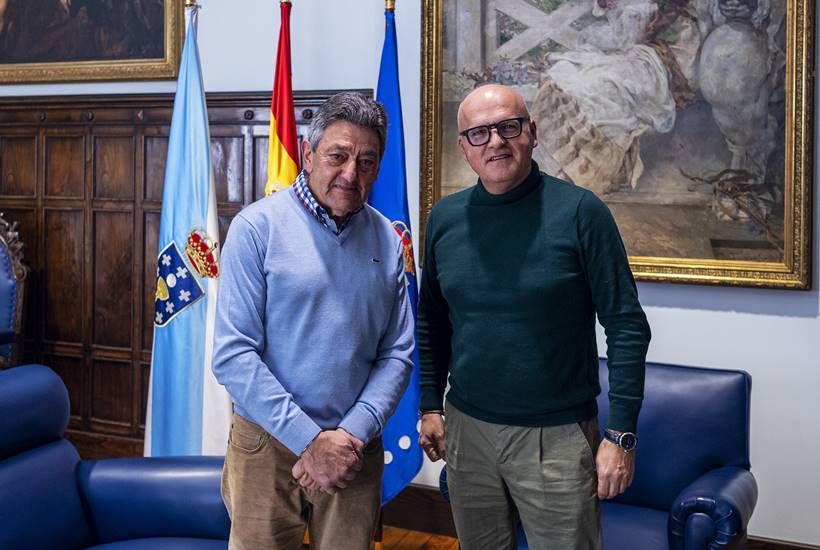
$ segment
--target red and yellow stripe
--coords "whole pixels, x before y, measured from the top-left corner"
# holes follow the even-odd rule
[[[271,109],[268,158],[268,177],[264,193],[268,195],[291,185],[298,175],[299,167],[299,157],[293,100],[290,46],[290,18],[291,4],[289,0],[281,0],[281,22]]]

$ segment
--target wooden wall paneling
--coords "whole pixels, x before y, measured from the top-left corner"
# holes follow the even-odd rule
[[[252,193],[253,201],[258,200],[264,196],[264,190],[267,177],[267,160],[269,144],[269,130],[267,126],[256,125],[250,128],[250,137],[252,143],[248,154],[252,154],[253,169],[252,176],[253,178]],[[307,131],[309,127],[309,119],[297,118],[297,146],[299,159],[297,159],[299,166],[301,166],[301,146],[302,140],[306,138]]]
[[[132,435],[132,410],[133,402],[132,395],[133,391],[132,374],[133,369],[131,361],[116,361],[97,359],[92,359],[91,424],[92,431],[99,433],[109,433],[128,436]]]
[[[36,263],[36,269],[30,269],[28,276],[29,281],[34,280],[32,293],[35,297],[32,302],[27,304],[26,316],[35,318],[35,354],[39,363],[44,363],[45,321],[46,304],[45,300],[46,290],[46,250],[43,242],[46,237],[45,206],[45,199],[46,161],[45,156],[46,130],[41,127],[36,128],[38,145],[37,149],[35,195],[35,210],[37,234],[34,239],[37,248]]]
[[[135,146],[136,138],[133,128],[126,127],[118,129],[111,133],[101,133],[96,129],[93,136],[93,152],[94,178],[93,195],[95,199],[110,199],[133,200],[136,168],[135,161]]]
[[[74,444],[82,458],[95,460],[118,457],[143,456],[143,440],[107,433],[96,433],[86,429],[75,429],[70,427],[65,434],[67,439]]]
[[[85,428],[83,413],[85,398],[85,393],[83,367],[83,358],[81,352],[74,356],[47,354],[42,355],[42,361],[60,376],[67,388],[70,402],[70,420],[69,427],[78,429]]]
[[[255,170],[254,135],[254,130],[257,126],[249,124],[242,127],[243,139],[243,171],[244,175],[243,188],[243,197],[242,204],[246,205],[253,202],[254,192],[254,182],[256,181]],[[221,238],[220,243],[225,241]]]
[[[222,213],[218,216],[219,234],[219,242],[224,243],[230,223],[231,223],[235,214],[231,214],[227,215]]]
[[[249,149],[248,142],[248,137],[253,130],[254,126],[250,124],[236,125],[216,122],[211,124],[211,157],[217,203],[219,231],[219,242],[224,243],[228,227],[232,219],[245,205],[250,203],[247,197],[252,196],[253,184],[251,174],[248,169],[252,162],[247,155]]]
[[[251,202],[261,199],[264,195],[265,187],[267,179],[267,160],[269,144],[269,140],[268,133],[262,133],[261,129],[254,129],[253,136],[253,173],[252,198]]]
[[[131,274],[132,280],[130,301],[132,310],[130,318],[131,338],[130,346],[131,402],[130,435],[135,438],[143,437],[140,431],[142,402],[142,375],[141,360],[143,352],[142,347],[144,326],[141,321],[144,295],[144,289],[142,284],[144,269],[144,216],[143,212],[145,171],[145,126],[137,126],[133,131],[135,137],[134,146],[135,165],[134,170],[134,196],[132,221],[134,230],[131,245]]]
[[[147,414],[147,402],[150,384],[150,363],[139,363],[139,377],[140,381],[139,390],[140,399],[139,416],[139,420],[137,426],[137,437],[144,438],[145,425]]]
[[[217,203],[222,204],[228,204],[236,206],[243,206],[245,197],[244,188],[245,181],[244,142],[243,128],[239,126],[216,125],[211,128],[211,141],[210,150]]]
[[[45,343],[60,342],[83,343],[83,300],[85,295],[83,282],[84,226],[82,209],[63,209],[45,207],[44,212],[44,229],[41,242],[45,253],[44,269],[44,300],[43,335]]]
[[[130,356],[132,339],[133,297],[132,291],[133,263],[138,260],[140,249],[133,240],[134,232],[133,213],[126,211],[95,210],[93,224],[94,231],[93,238],[94,247],[93,262],[93,307],[92,322],[93,346],[121,348]]]
[[[154,307],[156,291],[158,238],[160,222],[160,212],[143,212],[144,225],[143,274],[142,280],[143,298],[141,310],[142,328],[142,349],[149,354],[152,348],[153,340]]]
[[[143,195],[140,206],[141,210],[143,252],[141,261],[142,271],[141,328],[141,348],[143,352],[150,354],[153,341],[153,325],[156,284],[156,266],[160,223],[161,205],[167,156],[167,150],[170,127],[165,124],[157,126],[153,125],[142,128],[143,136],[142,140],[143,152],[141,163],[144,176]]]
[[[143,128],[143,139],[144,155],[142,164],[144,168],[143,186],[144,190],[144,200],[161,202],[167,154],[169,126]]]
[[[46,164],[45,183],[45,197],[59,197],[83,199],[85,191],[86,148],[85,143],[86,135],[84,131],[72,128],[67,131],[61,132],[50,131],[45,136],[45,150],[44,155]]]
[[[100,207],[100,201],[94,198],[95,176],[95,148],[97,144],[93,135],[96,125],[89,124],[81,126],[84,132],[85,159],[83,203],[84,249],[83,259],[84,263],[83,282],[84,290],[82,303],[83,339],[83,380],[86,398],[83,403],[83,411],[84,429],[90,431],[100,431],[94,426],[93,419],[95,401],[94,366],[95,355],[99,353],[98,347],[94,345],[95,309],[95,260],[96,254],[95,207]],[[64,115],[66,120],[72,120],[76,113],[72,110],[63,110],[59,112]]]
[[[25,130],[21,135],[5,131],[0,138],[0,186],[0,196],[35,197],[37,162],[37,145],[38,141],[36,132]]]

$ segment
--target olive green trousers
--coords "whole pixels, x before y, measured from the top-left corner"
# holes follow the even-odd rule
[[[459,411],[448,402],[446,406],[445,429],[447,472],[452,509],[460,545],[463,550],[498,550],[515,549],[515,529],[520,519],[526,534],[529,548],[536,550],[600,550],[602,546],[600,523],[600,504],[597,494],[597,480],[595,468],[595,454],[600,443],[597,418],[578,423],[537,428],[500,425],[480,421]]]

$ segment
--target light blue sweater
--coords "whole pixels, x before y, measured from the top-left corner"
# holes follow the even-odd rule
[[[256,202],[241,211],[232,222],[222,252],[213,364],[214,375],[232,397],[236,413],[258,424],[298,456],[322,430],[340,427],[366,443],[380,434],[406,388],[412,367],[414,331],[410,306],[405,286],[401,242],[388,220],[368,205],[355,215],[339,236],[320,224],[288,189]]]

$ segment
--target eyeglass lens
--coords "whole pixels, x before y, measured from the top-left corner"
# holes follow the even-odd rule
[[[496,128],[499,136],[505,139],[511,139],[519,136],[522,131],[522,121],[518,118],[501,121],[495,124],[475,127],[466,131],[466,136],[471,145],[476,146],[483,145],[489,142],[492,128]]]

